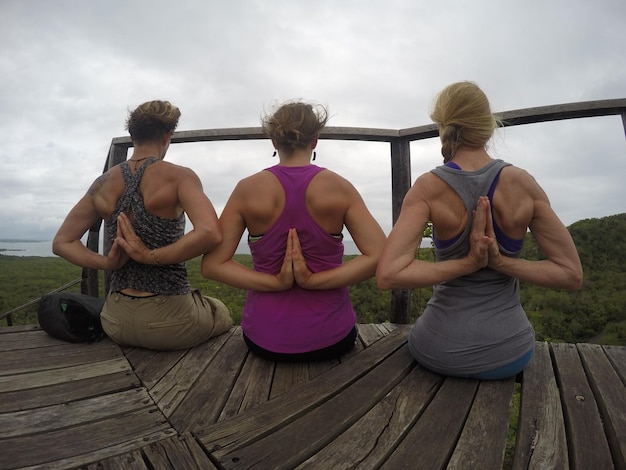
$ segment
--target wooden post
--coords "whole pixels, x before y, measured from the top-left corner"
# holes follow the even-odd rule
[[[410,143],[408,139],[399,138],[391,142],[392,211],[392,219],[394,225],[399,216],[404,198],[411,186]],[[393,323],[409,323],[410,319],[410,289],[393,289],[392,294],[390,310],[390,321]]]
[[[114,166],[126,160],[129,144],[117,144],[112,142],[110,147],[108,156],[103,171],[105,173]],[[81,292],[88,295],[99,297],[99,292],[98,271],[93,269],[83,269],[83,280],[81,286]],[[102,223],[102,219],[90,228],[87,241],[87,247],[94,252],[99,252],[100,230]],[[103,240],[103,254],[107,254],[112,246],[105,225]],[[111,273],[107,271],[104,274],[104,295],[105,297],[109,289]]]
[[[81,293],[99,298],[99,291],[98,270],[83,268],[82,272]],[[102,221],[98,220],[89,230],[86,247],[87,246],[91,251],[98,252],[99,244],[99,232]]]

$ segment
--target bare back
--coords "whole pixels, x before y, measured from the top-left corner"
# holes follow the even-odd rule
[[[182,179],[186,176],[183,167],[162,161],[157,161],[145,170],[139,187],[147,210],[154,215],[166,218],[177,218],[183,212],[179,202],[178,191]],[[120,167],[116,166],[96,180],[89,192],[93,191],[94,205],[101,218],[108,220],[113,212],[116,205],[124,190],[124,182]],[[131,173],[136,173],[133,163],[128,163]]]
[[[236,190],[240,211],[244,219],[246,226],[251,234],[263,234],[271,228],[282,212],[285,204],[285,196],[283,188],[276,176],[267,171],[262,171],[241,181]],[[342,231],[345,222],[346,214],[358,195],[352,185],[343,178],[327,169],[319,173],[313,178],[306,191],[306,207],[313,218],[327,233],[338,233]]]
[[[495,222],[507,236],[516,239],[520,239],[524,237],[534,215],[535,202],[545,199],[545,195],[530,175],[525,171],[512,166],[508,166],[502,169],[493,197],[492,204]],[[427,173],[418,180],[424,191],[425,198],[430,210],[430,217],[440,239],[450,239],[462,232],[468,221],[468,216],[463,202],[454,190],[445,182],[431,173]]]

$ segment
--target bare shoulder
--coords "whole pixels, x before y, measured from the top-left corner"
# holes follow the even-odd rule
[[[331,193],[341,192],[347,194],[359,194],[354,185],[346,178],[328,169],[324,169],[315,176],[311,182],[311,187],[318,191],[330,192]]]
[[[161,160],[154,165],[153,164],[153,168],[158,169],[163,173],[171,175],[178,177],[197,177],[196,172],[190,168],[184,166]]]
[[[106,193],[118,187],[123,187],[123,178],[118,164],[96,178],[88,189],[87,194],[93,196],[102,192]]]
[[[533,175],[532,175],[526,170],[512,165],[504,167],[501,173],[499,183],[504,187],[512,188],[517,187],[523,190],[528,194],[535,197],[542,197],[544,194],[543,190],[538,183]]]
[[[242,178],[236,185],[234,192],[246,194],[257,192],[262,192],[268,188],[268,185],[277,184],[278,182],[277,178],[269,171],[262,170],[249,176]]]
[[[428,200],[435,199],[440,197],[447,193],[452,193],[452,191],[448,184],[435,174],[431,172],[426,172],[419,176],[415,181],[407,194],[407,197],[412,198],[422,198]]]

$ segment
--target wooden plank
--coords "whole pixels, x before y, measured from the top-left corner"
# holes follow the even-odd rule
[[[70,345],[74,343],[67,343],[57,339],[53,338],[42,330],[38,329],[33,330],[21,331],[18,328],[18,331],[2,335],[2,341],[0,341],[0,351],[9,351],[41,348],[63,344]]]
[[[605,352],[617,374],[626,386],[626,347],[611,346],[607,345],[608,346],[602,346]]]
[[[149,470],[149,468],[146,464],[140,451],[136,451],[123,455],[115,456],[87,466],[87,470]]]
[[[108,340],[104,340],[99,343],[82,343],[78,344],[59,342],[48,347],[34,349],[6,351],[0,353],[0,363],[2,367],[0,371],[0,376],[17,374],[77,365],[124,357],[118,345]]]
[[[565,420],[570,462],[573,468],[581,469],[598,468],[607,469],[612,468],[612,459],[608,443],[604,432],[603,425],[595,398],[588,382],[576,346],[572,344],[563,344],[551,343],[551,348],[555,366],[555,370],[560,390]]]
[[[340,359],[329,359],[331,360],[311,362],[309,364],[309,377],[310,379],[314,378],[323,373],[331,369],[340,363]]]
[[[201,373],[218,354],[220,350],[230,337],[231,333],[225,333],[192,349],[158,382],[150,389],[150,393],[154,398],[157,404],[166,416],[170,416],[185,398],[186,395],[198,378]]]
[[[150,444],[142,449],[144,455],[149,464],[148,468],[163,470],[168,469],[174,470],[187,469],[218,470],[203,451],[198,443],[188,433],[180,437],[176,436]]]
[[[443,377],[416,365],[409,374],[366,414],[345,432],[337,437],[324,448],[297,467],[298,470],[333,469],[378,468],[398,445],[432,399],[443,381]]]
[[[104,468],[112,470],[127,469],[146,469],[147,467],[139,450],[141,448],[152,442],[162,440],[176,435],[175,430],[170,428],[164,431],[148,432],[142,436],[129,439],[118,444],[82,454],[64,458],[53,462],[47,462],[43,465],[37,465],[33,467],[28,467],[28,470],[41,469],[39,468],[52,469],[88,468],[96,470],[100,470]]]
[[[56,429],[75,426],[85,422],[102,420],[114,415],[129,413],[138,410],[155,406],[144,388],[130,390],[56,405],[42,407],[32,410],[19,411],[0,414],[0,428],[2,432],[2,438],[7,438],[34,433],[33,423],[36,423],[36,433],[48,432]]]
[[[179,406],[169,417],[172,424],[181,433],[198,427],[202,428],[216,422],[242,368],[248,352],[248,348],[242,338],[241,329],[237,329],[230,337],[220,352],[200,374],[196,383],[192,386]]]
[[[461,436],[446,469],[462,469],[501,470],[505,454],[511,403],[513,395],[515,382],[514,377],[506,380],[490,381],[481,381]]]
[[[158,433],[162,436],[171,435],[175,432],[160,413],[154,407],[153,410],[140,410],[68,428],[57,429],[46,433],[40,433],[4,439],[0,439],[0,468],[5,469],[36,465],[74,457],[81,454],[85,460],[85,454],[91,454],[112,447],[122,448],[132,442],[136,446],[146,444],[145,438]]]
[[[406,344],[406,331],[400,328],[367,349],[359,353],[341,365],[336,367],[312,380],[304,387],[300,387],[292,393],[286,394],[280,398],[281,406],[279,410],[272,406],[273,402],[267,402],[251,409],[244,414],[205,428],[199,428],[195,433],[205,448],[211,451],[230,445],[236,444],[243,446],[268,434],[278,427],[288,423],[317,405],[335,395],[382,362],[389,355]]]
[[[390,332],[400,326],[404,326],[406,324],[402,324],[385,322],[384,323],[377,325],[381,328],[383,328],[387,330],[387,332]]]
[[[35,388],[96,377],[105,375],[114,374],[119,372],[130,371],[130,366],[124,357],[95,363],[85,364],[60,369],[40,371],[8,376],[0,376],[0,393]]]
[[[131,364],[135,373],[149,390],[164,377],[191,349],[178,350],[174,351],[163,351],[159,352],[141,348],[136,348],[125,354]]]
[[[0,413],[23,410],[64,403],[71,401],[120,391],[138,387],[140,384],[136,377],[129,371],[95,377],[63,383],[59,383],[45,387],[23,390],[19,389],[11,392],[0,393]]]
[[[309,381],[309,365],[305,362],[278,362],[276,365],[270,395],[270,399],[273,399],[292,389],[295,386]]]
[[[586,344],[577,344],[578,351],[580,352],[583,364],[599,407],[615,467],[619,469],[626,469],[626,388],[600,345]]]
[[[536,342],[534,356],[523,372],[520,403],[520,415],[518,424],[516,445],[513,466],[513,470],[533,468],[569,468],[569,463],[564,421],[561,405],[561,400],[551,362],[547,342]]]
[[[291,469],[313,455],[343,432],[370,410],[398,383],[408,374],[415,364],[407,350],[403,348],[390,356],[382,363],[338,394],[323,402],[298,418],[266,436],[243,447],[236,444],[224,447],[212,453],[224,469],[277,468]],[[281,413],[281,399],[269,402],[277,413]]]
[[[358,337],[366,348],[377,341],[385,335],[381,329],[375,324],[360,324],[357,326],[358,330]]]
[[[253,354],[249,354],[245,362],[242,370],[217,421],[222,421],[236,415],[244,412],[248,409],[256,405],[267,401],[269,397],[275,363],[263,359]]]
[[[421,469],[428,470],[438,468],[445,468],[464,426],[480,381],[447,377],[439,389],[434,398],[400,444],[381,467],[381,469],[396,470],[404,469],[417,470]]]
[[[7,334],[12,334],[20,332],[42,331],[40,326],[37,324],[31,324],[29,325],[22,325],[4,326],[0,326],[0,335]],[[4,341],[5,336],[2,340]]]

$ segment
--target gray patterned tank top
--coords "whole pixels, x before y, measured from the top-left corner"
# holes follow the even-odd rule
[[[125,185],[124,191],[117,203],[110,220],[106,224],[111,240],[115,240],[117,229],[117,217],[122,212],[128,215],[132,221],[134,230],[148,248],[153,249],[168,245],[180,239],[184,234],[186,217],[184,213],[175,219],[160,217],[149,213],[145,208],[142,194],[139,190],[139,184],[146,168],[158,160],[154,157],[148,160],[134,175],[130,171],[128,162],[122,162],[120,166]],[[113,292],[128,288],[165,295],[183,295],[190,292],[185,263],[158,266],[139,263],[130,259],[122,268],[112,273],[110,290]]]

